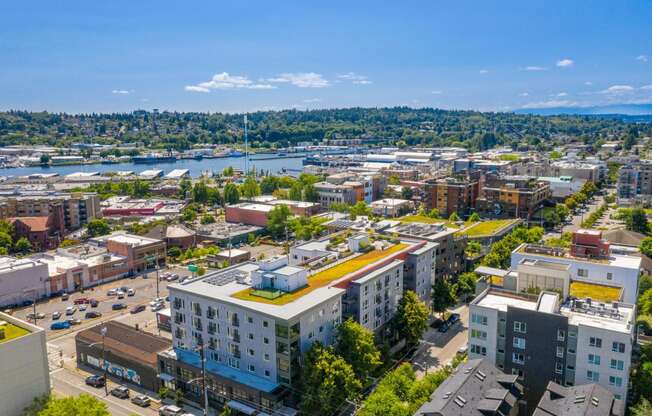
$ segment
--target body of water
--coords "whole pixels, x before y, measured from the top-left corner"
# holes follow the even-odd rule
[[[221,173],[225,168],[230,166],[236,169],[245,170],[245,157],[230,157],[226,158],[204,159],[199,160],[189,159],[182,159],[175,162],[148,164],[137,164],[130,162],[126,163],[108,164],[74,165],[45,167],[37,166],[33,167],[11,168],[0,169],[0,176],[22,176],[37,173],[57,173],[62,176],[77,172],[96,172],[133,171],[137,174],[145,170],[156,169],[163,170],[165,174],[175,169],[188,169],[192,177],[199,177],[201,173],[210,169],[215,173]],[[285,168],[288,174],[296,176],[302,168],[302,157],[292,158],[279,158],[259,160],[255,156],[249,158],[249,169],[255,167],[257,171],[263,170],[269,171],[274,175]]]

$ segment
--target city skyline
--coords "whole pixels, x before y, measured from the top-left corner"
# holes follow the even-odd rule
[[[264,110],[391,106],[429,107],[502,111],[622,104],[652,103],[652,62],[645,18],[652,12],[649,1],[615,5],[605,2],[592,3],[590,8],[577,4],[524,5],[514,2],[490,5],[413,3],[394,7],[370,3],[314,5],[250,3],[244,6],[233,1],[218,5],[160,3],[156,6],[120,2],[104,5],[69,2],[63,5],[39,4],[39,8],[5,4],[0,19],[0,108],[74,113],[117,112],[156,108],[171,111],[244,112]]]

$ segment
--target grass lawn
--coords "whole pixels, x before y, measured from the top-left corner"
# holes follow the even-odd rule
[[[585,298],[589,297],[593,300],[604,302],[620,301],[621,290],[620,288],[603,285],[581,282],[573,281],[570,285],[570,296],[581,298]]]
[[[6,342],[11,340],[25,335],[29,333],[29,331],[8,322],[7,324],[0,326],[0,328],[4,328],[5,338],[0,339],[0,343]]]
[[[466,235],[469,237],[490,236],[495,234],[501,230],[511,225],[517,221],[513,219],[507,219],[505,220],[490,220],[478,222],[459,232],[460,235]]]
[[[429,224],[440,223],[446,223],[447,220],[439,218],[431,218],[427,216],[423,215],[409,215],[398,218],[398,221],[410,223],[411,222],[425,223]]]
[[[312,276],[308,277],[308,285],[291,293],[287,293],[273,299],[266,298],[254,295],[255,290],[251,288],[232,294],[232,297],[242,300],[277,305],[284,305],[290,303],[318,288],[326,286],[332,282],[353,272],[357,271],[370,264],[374,263],[402,250],[409,246],[406,244],[397,244],[385,250],[374,250],[324,270]]]

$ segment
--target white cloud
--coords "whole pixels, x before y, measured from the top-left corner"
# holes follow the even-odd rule
[[[311,98],[309,99],[304,99],[303,102],[306,103],[315,103],[323,101],[319,98]]]
[[[564,97],[568,96],[568,93],[564,92],[561,92],[555,95],[558,97]]]
[[[431,94],[435,95],[439,95],[443,94],[443,91],[439,90],[435,90],[431,91]]]
[[[211,90],[242,89],[272,89],[277,87],[269,84],[255,83],[245,76],[231,75],[226,72],[214,74],[210,81],[204,82],[194,85],[189,85],[184,88],[186,91],[207,93]]]
[[[489,71],[486,69],[482,69],[478,72],[481,74],[487,74]]]
[[[559,67],[569,67],[574,65],[574,61],[571,59],[565,58],[567,59],[564,59],[557,61],[556,66]]]
[[[652,90],[652,85],[646,85],[639,88],[642,90]]]
[[[573,101],[565,100],[547,100],[549,101],[535,102],[529,103],[523,106],[523,108],[537,109],[542,108],[565,107],[575,106],[579,103]]]
[[[593,84],[593,82],[589,81],[587,81],[583,84],[587,86],[592,86]]]
[[[119,89],[115,89],[111,91],[112,94],[125,95],[131,94],[129,93],[132,91],[127,90]]]
[[[149,102],[149,99],[147,98],[141,98],[140,101],[143,102]]]
[[[628,85],[614,85],[602,91],[601,92],[601,93],[606,94],[622,94],[631,92],[635,89],[632,86]]]
[[[547,70],[547,68],[539,66],[526,66],[528,67],[522,68],[526,71],[543,71]]]
[[[359,85],[365,85],[372,84],[372,81],[369,80],[367,76],[361,75],[354,72],[349,72],[345,74],[341,74],[337,75],[337,78],[341,80],[351,81],[351,83]]]
[[[642,55],[644,54],[637,56],[635,59],[642,62],[647,62],[648,60],[648,59],[647,55]]]
[[[523,92],[518,95],[521,97],[528,97],[529,95],[529,93],[527,92]]]
[[[302,88],[322,88],[327,87],[331,84],[328,80],[324,79],[322,75],[314,72],[307,73],[284,73],[280,74],[276,77],[265,80],[271,83],[290,83],[295,86]]]

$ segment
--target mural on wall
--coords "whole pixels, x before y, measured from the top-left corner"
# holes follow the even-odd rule
[[[112,374],[122,379],[132,382],[132,383],[140,385],[141,381],[140,376],[134,370],[126,368],[108,361],[105,361],[105,366],[104,367],[108,373]],[[103,368],[101,364],[102,360],[89,355],[87,357],[87,363],[95,367],[99,368]]]

